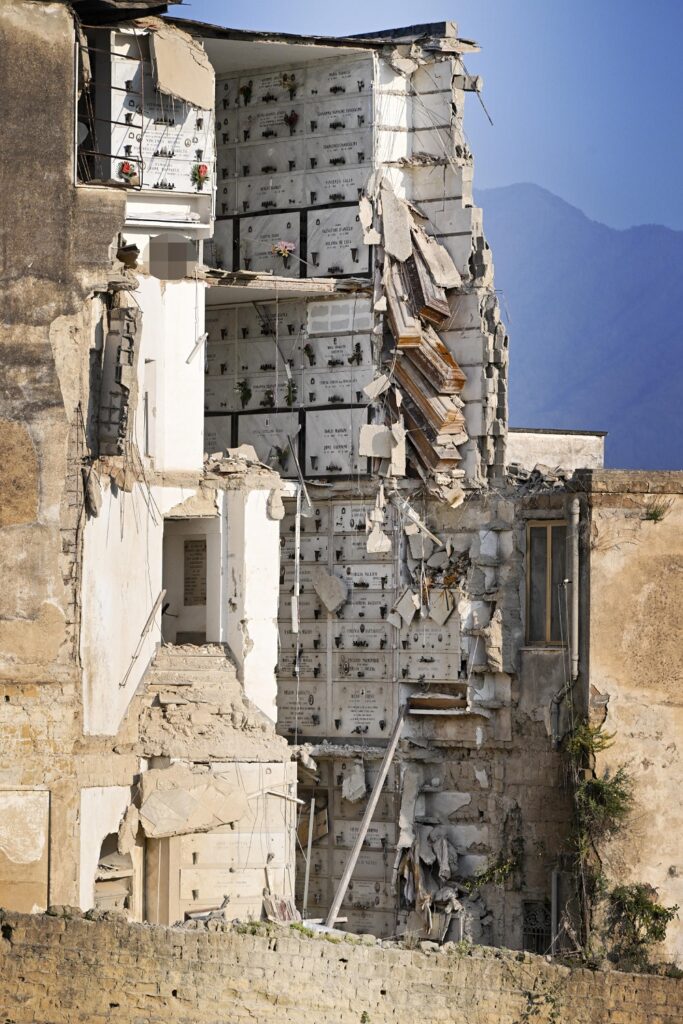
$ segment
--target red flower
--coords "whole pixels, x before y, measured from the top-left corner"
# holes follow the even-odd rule
[[[201,177],[206,177],[208,174],[208,166],[205,164],[199,164],[198,169],[198,175]]]
[[[121,165],[120,169],[120,173],[127,175],[133,173],[133,167],[128,161],[124,161]]]

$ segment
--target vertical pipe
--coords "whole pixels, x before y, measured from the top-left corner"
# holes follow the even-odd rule
[[[310,806],[306,861],[302,910],[302,915],[305,920],[307,916],[307,910],[309,886],[311,857],[315,810],[315,797],[312,797]]]
[[[580,506],[580,500],[576,497],[571,500],[569,518],[571,542],[571,621],[570,625],[571,673],[572,680],[576,680],[579,673],[579,589],[580,585],[579,572],[579,528]]]
[[[552,872],[551,879],[551,955],[557,955],[557,943],[559,923],[559,870],[555,867]]]

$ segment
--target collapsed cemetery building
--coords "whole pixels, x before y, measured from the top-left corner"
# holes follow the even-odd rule
[[[30,912],[55,904],[125,910],[132,919],[166,924],[219,911],[241,920],[301,912],[361,933],[465,939],[544,952],[574,947],[580,926],[573,848],[574,808],[563,745],[578,721],[604,722],[616,741],[587,771],[636,763],[636,832],[610,838],[600,856],[609,877],[648,882],[666,904],[683,903],[675,792],[681,783],[681,702],[672,680],[680,650],[681,474],[606,471],[599,434],[507,431],[508,339],[494,288],[492,258],[472,192],[473,159],[463,127],[465,96],[482,88],[467,66],[477,47],[446,22],[339,39],[244,32],[163,17],[165,4],[8,1],[2,11],[4,128],[15,171],[5,192],[0,459],[3,591],[0,600],[0,905]],[[672,924],[667,952],[683,951],[683,930]],[[355,845],[361,847],[347,885],[335,898]]]

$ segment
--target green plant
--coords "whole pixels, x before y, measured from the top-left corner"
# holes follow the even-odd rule
[[[588,723],[582,723],[571,732],[565,741],[565,751],[575,760],[583,763],[584,759],[604,751],[612,746],[616,734],[605,732],[602,725],[594,726]]]
[[[486,867],[473,878],[461,883],[467,891],[472,892],[486,885],[491,884],[501,886],[510,878],[521,870],[524,850],[524,839],[520,836],[511,839],[509,853],[500,852],[497,857],[490,861]]]
[[[539,1017],[544,1009],[547,1024],[559,1024],[561,1004],[558,993],[560,987],[547,988],[543,986],[540,991],[528,991],[524,992],[527,1002],[520,1018],[520,1023],[529,1021],[533,1017]]]
[[[664,941],[668,925],[678,913],[678,905],[667,907],[657,902],[657,891],[648,884],[635,883],[615,887],[608,895],[608,922],[611,929],[613,951],[616,956],[632,964],[643,967],[647,965],[649,960],[649,946]]]
[[[370,1024],[370,1017],[367,1011],[362,1011],[360,1018],[360,1024]]]
[[[297,384],[290,378],[287,383],[285,398],[286,405],[290,408],[295,404],[297,397]]]
[[[290,929],[296,931],[305,936],[311,938],[315,936],[315,932],[308,928],[301,922],[294,922],[290,924]]]
[[[578,821],[579,839],[583,836],[593,842],[602,837],[607,837],[615,833],[630,813],[633,805],[633,780],[624,766],[620,766],[612,776],[606,771],[603,776],[585,778],[579,781],[575,789],[575,803]]]
[[[653,499],[646,504],[643,516],[645,520],[657,523],[662,521],[668,514],[672,506],[672,499],[666,499],[662,497],[653,498]]]

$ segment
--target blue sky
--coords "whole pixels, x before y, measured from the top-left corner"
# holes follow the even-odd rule
[[[483,51],[466,59],[469,72],[484,76],[484,98],[495,124],[491,128],[475,97],[470,97],[465,126],[475,155],[475,183],[480,189],[530,180],[550,190],[596,219],[618,228],[654,222],[683,230],[683,61],[679,53],[683,34],[683,0],[634,0],[459,0],[455,3],[424,0],[419,4],[398,0],[325,2],[311,3],[300,0],[230,3],[220,0],[189,0],[185,6],[169,8],[172,14],[233,27],[319,34],[350,34],[436,20],[457,20],[461,36],[479,41]]]

